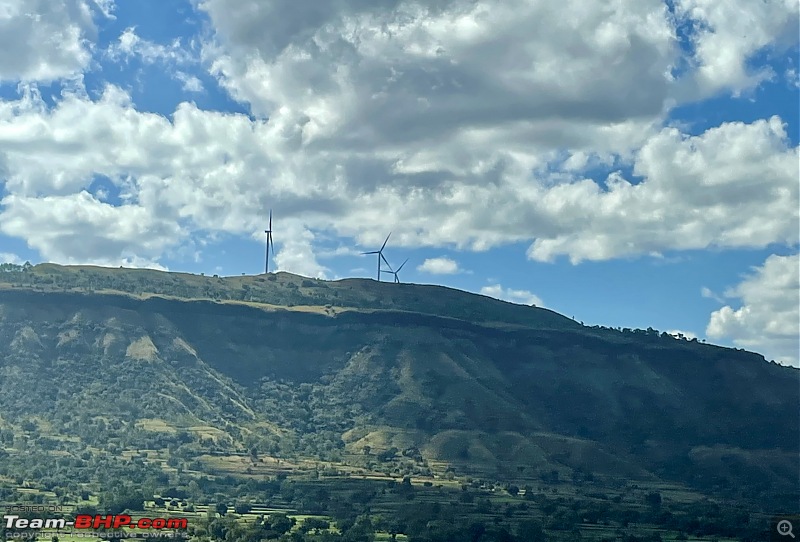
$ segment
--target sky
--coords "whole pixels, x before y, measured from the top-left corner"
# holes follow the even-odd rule
[[[375,257],[360,254],[378,248],[391,231],[385,254],[402,281],[450,286],[514,302],[547,307],[589,325],[656,329],[754,351],[780,363],[798,366],[800,315],[800,196],[797,0],[615,0],[415,0],[290,0],[0,0],[0,261],[140,267],[225,275],[264,273],[264,233],[270,208],[274,214],[271,268],[324,279],[376,276]]]

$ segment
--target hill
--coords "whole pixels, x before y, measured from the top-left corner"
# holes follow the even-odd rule
[[[422,477],[497,480],[521,486],[563,480],[679,487],[703,495],[756,503],[766,509],[785,509],[798,499],[798,452],[800,441],[798,370],[777,365],[754,353],[676,339],[653,330],[617,330],[585,326],[546,309],[512,304],[443,287],[384,283],[359,279],[328,282],[285,274],[220,278],[142,270],[46,265],[22,268],[6,266],[0,274],[0,439],[8,461],[41,469],[65,456],[120,456],[135,459],[123,468],[153,467],[190,476],[209,471],[255,477],[272,463],[297,472],[320,462],[385,477],[400,471]],[[90,483],[99,467],[63,470],[80,483]],[[134,461],[145,450],[153,451],[148,461]],[[242,457],[260,457],[262,461],[242,462]]]

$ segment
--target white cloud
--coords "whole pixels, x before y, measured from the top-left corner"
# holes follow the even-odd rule
[[[661,115],[670,82],[668,75],[675,56],[673,32],[661,0],[622,1],[609,8],[593,2],[574,0],[556,9],[546,2],[520,0],[498,3],[455,1],[391,2],[380,9],[362,0],[351,0],[322,6],[317,2],[298,2],[241,1],[234,10],[226,0],[210,0],[203,3],[218,32],[218,42],[207,46],[204,54],[225,87],[239,99],[250,104],[256,114],[303,119],[298,129],[301,141],[327,148],[379,148],[394,155],[389,165],[410,176],[435,164],[460,173],[486,174],[513,158],[540,163],[530,145],[550,150],[568,146],[596,151],[623,150],[647,134],[649,126]]]
[[[730,89],[735,93],[752,87],[774,75],[769,68],[748,69],[748,60],[758,53],[771,48],[773,55],[778,56],[789,48],[797,46],[798,4],[796,0],[745,1],[691,0],[677,0],[676,11],[684,24],[691,21],[698,29],[692,38],[695,51],[694,60],[697,66],[693,81],[703,95],[709,95],[721,89]]]
[[[482,249],[506,242],[536,239],[528,255],[540,261],[567,254],[574,262],[691,248],[757,246],[792,238],[797,156],[777,118],[749,125],[727,124],[688,141],[676,130],[657,131],[675,84],[670,74],[679,62],[673,23],[662,1],[617,2],[609,10],[596,3],[574,1],[566,8],[576,16],[567,19],[543,2],[510,2],[489,9],[481,2],[393,3],[381,11],[356,0],[318,8],[306,17],[288,17],[289,4],[246,2],[247,9],[230,10],[225,0],[210,0],[204,4],[219,33],[218,43],[204,50],[213,71],[233,95],[276,123],[285,124],[297,152],[323,152],[337,171],[333,179],[357,191],[365,205],[348,224],[403,223],[420,233],[399,238],[405,244],[447,244]],[[636,173],[647,177],[640,187],[613,176],[613,192],[604,192],[596,181],[569,174],[593,161],[606,164],[613,152],[632,159],[638,146],[645,145],[636,158]],[[745,213],[739,213],[739,196],[748,189],[762,194]],[[754,51],[750,46],[734,49],[732,63],[744,63]],[[761,181],[758,163],[771,161],[770,178]],[[365,236],[364,228],[341,227],[340,233]],[[748,161],[731,159],[741,146],[749,150]],[[566,154],[562,173],[549,167]],[[715,37],[727,31],[723,21],[716,21]],[[714,14],[692,12],[684,15],[704,20]],[[675,167],[690,159],[688,172]],[[735,142],[737,151],[726,151],[727,144]],[[695,210],[698,194],[703,204]]]
[[[37,230],[41,219],[21,215],[22,203],[63,206],[75,214],[60,213],[62,225],[87,235],[81,256],[118,261],[126,250],[142,250],[141,257],[154,262],[201,231],[249,235],[263,229],[265,208],[280,208],[286,219],[280,262],[301,274],[321,274],[319,232],[353,239],[358,246],[379,246],[389,229],[397,246],[428,246],[482,250],[511,242],[529,242],[529,256],[541,262],[564,256],[579,262],[687,249],[749,247],[797,243],[797,153],[778,117],[749,123],[725,123],[690,139],[675,128],[662,128],[675,83],[669,74],[679,61],[673,24],[661,0],[621,0],[610,6],[576,0],[564,5],[517,0],[488,7],[483,1],[393,2],[379,6],[360,0],[325,3],[269,2],[242,1],[235,10],[224,0],[207,0],[204,4],[218,33],[202,52],[211,69],[236,98],[251,103],[253,112],[270,120],[200,110],[194,104],[181,103],[170,118],[135,110],[127,93],[110,85],[97,101],[80,92],[69,93],[53,108],[31,91],[18,101],[0,101],[0,165],[8,194],[0,211],[18,220],[13,231],[49,258],[64,258],[64,250]],[[129,27],[111,49],[112,56],[178,64],[196,61],[192,43],[156,44],[142,39]],[[144,241],[106,242],[117,222],[138,213],[152,221],[159,242],[145,246]],[[80,196],[96,174],[110,178],[125,204],[120,211],[96,212],[104,202]],[[643,180],[635,185],[615,174],[604,187],[600,179],[586,179],[579,173],[596,164],[632,164]],[[189,71],[173,70],[187,85],[195,85]],[[731,51],[738,58],[752,54],[749,46]]]
[[[318,263],[313,247],[314,235],[311,231],[301,228],[297,232],[298,226],[290,222],[287,226],[281,226],[285,241],[279,241],[279,249],[273,258],[278,271],[284,271],[304,276],[325,279],[329,278],[330,269]]]
[[[738,285],[726,292],[726,297],[739,299],[741,303],[738,309],[727,305],[712,313],[706,331],[707,337],[716,339],[729,338],[738,346],[763,353],[767,359],[773,359],[785,364],[800,366],[800,256],[796,254],[789,256],[770,255],[762,266],[757,268]]]
[[[199,93],[204,91],[204,85],[198,77],[178,68],[196,65],[200,63],[199,46],[195,40],[185,43],[179,38],[174,39],[168,44],[162,44],[141,38],[136,32],[135,27],[129,27],[122,32],[117,41],[111,44],[106,51],[106,56],[113,61],[127,61],[136,58],[146,65],[161,64],[166,70],[168,75],[180,83],[184,92]]]
[[[796,69],[791,67],[786,69],[784,75],[787,85],[791,88],[796,89],[800,89],[800,78]]]
[[[701,293],[702,297],[715,300],[723,305],[725,301],[722,298],[707,287],[701,287]]]
[[[456,274],[462,272],[458,264],[455,260],[445,257],[439,257],[435,258],[430,258],[425,260],[422,264],[417,267],[418,271],[434,274]]]
[[[11,253],[0,252],[0,263],[8,263],[12,264],[19,265],[23,264],[24,262],[20,257],[15,254]]]
[[[318,251],[318,255],[321,257],[327,257],[354,256],[360,256],[362,252],[348,246],[340,246],[333,249],[323,249]]]
[[[527,290],[516,290],[508,288],[504,288],[499,284],[482,287],[479,293],[486,296],[518,304],[533,305],[540,307],[544,307],[543,303],[539,297]]]
[[[135,27],[129,27],[122,32],[117,41],[111,44],[108,49],[107,55],[114,60],[128,59],[138,57],[146,64],[153,64],[157,62],[162,62],[176,64],[183,64],[197,61],[197,57],[191,53],[191,49],[182,43],[180,39],[174,39],[169,45],[159,44],[142,38],[136,34]]]
[[[112,0],[103,0],[98,3],[81,0],[3,0],[0,4],[0,83],[10,81],[33,81],[50,82],[60,78],[74,76],[88,67],[92,56],[92,40],[97,32],[93,19],[95,13],[110,14],[113,4]]]
[[[699,136],[687,137],[674,128],[668,128],[649,139],[638,153],[634,163],[634,173],[645,179],[635,185],[616,174],[607,179],[608,191],[602,191],[594,181],[584,179],[569,185],[558,186],[544,193],[540,201],[550,212],[557,231],[550,235],[539,236],[527,253],[533,259],[547,261],[559,255],[568,255],[572,261],[597,260],[669,250],[700,249],[710,247],[763,247],[773,243],[794,244],[798,242],[797,222],[799,217],[797,171],[798,149],[790,147],[785,128],[778,117],[752,123],[730,122],[708,130]]]
[[[114,11],[116,7],[114,0],[92,0],[95,7],[107,18],[111,20],[115,20]]]
[[[182,236],[179,226],[173,222],[160,220],[143,207],[136,205],[113,206],[96,200],[87,191],[72,195],[31,198],[12,195],[2,199],[3,210],[0,214],[0,233],[26,239],[29,247],[38,250],[47,260],[67,264],[89,263],[97,265],[164,268],[155,262],[166,250],[174,246]]]
[[[201,80],[197,77],[186,73],[181,71],[174,72],[174,77],[183,84],[183,91],[190,92],[199,93],[204,91],[204,87]]]
[[[435,163],[423,181],[385,173],[398,184],[370,185],[383,169],[379,161],[362,156],[362,152],[318,153],[298,145],[298,133],[287,117],[255,122],[242,115],[203,111],[191,104],[180,104],[171,119],[134,110],[127,93],[109,86],[98,101],[70,94],[51,110],[33,92],[14,102],[0,102],[0,164],[7,172],[6,191],[20,198],[75,195],[88,188],[93,175],[104,175],[116,184],[125,203],[139,205],[159,221],[187,221],[187,228],[245,234],[262,229],[265,208],[280,207],[299,234],[305,229],[355,237],[362,246],[380,245],[389,226],[396,231],[391,241],[401,246],[447,246],[482,249],[504,243],[535,239],[528,256],[545,261],[564,254],[573,260],[604,259],[676,249],[698,249],[708,247],[753,247],[796,242],[798,188],[796,181],[797,149],[789,147],[785,131],[778,118],[746,124],[730,122],[689,139],[670,127],[654,135],[637,154],[634,171],[645,179],[636,185],[612,176],[607,192],[591,179],[560,180],[558,171],[530,181],[514,168],[495,181],[476,186],[469,175],[435,182]],[[22,239],[37,237],[33,226],[16,229]]]

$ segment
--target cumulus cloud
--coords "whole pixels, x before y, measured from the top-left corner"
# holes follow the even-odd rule
[[[315,251],[318,258],[332,258],[344,256],[361,256],[362,252],[350,246],[339,246],[335,248],[321,248]]]
[[[456,274],[462,271],[455,260],[445,257],[438,257],[436,258],[430,258],[425,260],[422,264],[417,267],[418,271],[434,274]]]
[[[97,33],[93,18],[97,14],[110,16],[114,3],[110,0],[95,2],[83,0],[4,0],[0,5],[0,83],[10,81],[31,81],[50,82],[60,78],[74,76],[86,69],[92,59],[92,41]]]
[[[693,60],[696,64],[693,81],[701,95],[708,95],[721,89],[731,90],[735,93],[752,87],[774,75],[771,69],[764,67],[753,69],[747,62],[755,55],[771,47],[773,56],[797,46],[798,11],[798,3],[794,0],[719,2],[715,0],[677,0],[674,5],[681,24],[693,24],[697,30],[690,37],[694,50]]]
[[[739,284],[726,292],[726,297],[740,300],[738,309],[727,305],[712,313],[706,331],[708,337],[716,339],[730,339],[738,346],[763,353],[767,359],[773,359],[785,364],[800,366],[800,256],[796,254],[789,256],[770,255],[763,265],[757,268]]]
[[[183,90],[187,92],[199,93],[204,91],[204,87],[202,81],[197,77],[181,71],[174,72],[174,78],[181,82]]]
[[[136,205],[113,206],[99,201],[85,191],[73,195],[32,198],[11,195],[2,200],[3,210],[0,214],[0,232],[7,235],[26,239],[30,248],[36,249],[50,261],[67,264],[90,263],[99,265],[164,268],[156,260],[182,236],[179,226],[171,221],[159,220],[143,207]]]
[[[517,290],[508,288],[504,288],[499,284],[496,284],[482,287],[479,293],[486,296],[518,304],[533,305],[540,307],[544,307],[544,305],[539,297],[527,290]]]
[[[162,62],[174,64],[183,64],[196,61],[196,57],[191,52],[190,45],[183,44],[181,39],[177,38],[167,45],[156,43],[142,38],[136,34],[135,27],[129,27],[123,31],[117,40],[108,47],[107,55],[114,60],[127,60],[133,58],[138,58],[146,64],[153,64],[157,62]]]
[[[798,73],[795,68],[789,67],[791,68],[787,68],[784,74],[784,78],[787,84],[791,88],[800,89],[800,77],[798,77]]]
[[[136,32],[135,27],[129,27],[124,30],[117,40],[108,47],[105,54],[108,59],[117,62],[128,62],[132,59],[137,59],[147,65],[160,64],[170,77],[181,83],[184,92],[199,93],[204,91],[204,86],[201,80],[195,75],[188,73],[184,68],[198,65],[200,61],[198,41],[190,40],[187,44],[180,38],[176,38],[167,44],[162,44],[141,38]]]
[[[398,238],[403,242],[484,249],[507,242],[535,239],[528,256],[545,262],[565,254],[574,262],[712,246],[759,246],[792,238],[797,155],[777,118],[748,125],[726,124],[690,140],[677,130],[657,128],[675,90],[673,72],[680,62],[674,25],[663,1],[618,2],[610,10],[595,3],[572,2],[569,19],[543,2],[511,2],[489,9],[482,2],[392,3],[382,10],[357,0],[312,9],[303,17],[293,16],[286,2],[245,2],[232,10],[224,0],[209,0],[203,4],[218,31],[218,42],[206,48],[205,55],[224,87],[259,114],[283,125],[297,152],[318,152],[332,161],[334,182],[345,183],[368,206],[347,223],[404,222],[419,233]],[[613,162],[612,153],[631,160],[645,180],[640,186],[614,174],[606,191],[596,179],[582,179],[577,173],[592,164]],[[758,218],[740,219],[738,199],[747,188],[762,195],[752,206]],[[760,37],[750,46],[733,48],[730,62],[744,65],[764,40]],[[764,159],[771,163],[769,184],[775,191],[757,189],[758,165]],[[715,14],[684,4],[680,17],[702,22]],[[728,19],[714,21],[714,31],[706,29],[703,44],[728,32]],[[750,11],[768,29],[777,12]],[[742,147],[749,149],[749,162],[729,159]],[[341,227],[340,234],[365,236],[363,229]],[[435,218],[436,231],[421,223],[420,216]],[[695,195],[701,195],[702,209],[696,209]],[[759,209],[765,203],[771,220]]]
[[[8,175],[5,188],[17,197],[66,196],[87,189],[94,175],[104,175],[116,183],[124,201],[140,205],[159,220],[186,220],[193,228],[241,234],[261,230],[265,207],[279,204],[297,231],[333,228],[338,235],[353,236],[369,246],[383,241],[382,227],[397,225],[393,242],[403,245],[456,246],[478,248],[535,238],[528,255],[544,262],[564,254],[574,261],[603,259],[675,249],[764,246],[776,242],[793,242],[796,230],[798,190],[796,179],[797,149],[789,147],[785,130],[779,118],[750,123],[728,123],[689,139],[671,127],[652,136],[637,155],[634,172],[645,179],[636,185],[616,176],[609,178],[607,191],[590,178],[556,183],[543,178],[525,183],[514,177],[481,186],[451,181],[443,187],[380,186],[366,191],[362,183],[374,178],[370,167],[351,178],[330,154],[317,155],[298,148],[292,127],[280,122],[251,120],[245,116],[203,111],[191,104],[181,104],[171,118],[135,111],[128,95],[117,87],[108,87],[99,100],[69,94],[51,110],[33,93],[12,102],[0,102],[0,140],[6,153],[0,159]],[[37,236],[32,225],[15,230],[24,238]]]
[[[778,116],[749,123],[728,122],[690,138],[676,128],[662,128],[677,85],[672,71],[681,63],[673,18],[661,0],[621,0],[610,6],[579,0],[564,5],[516,0],[490,6],[480,1],[407,2],[398,0],[378,5],[361,0],[332,3],[205,0],[200,6],[209,13],[217,37],[202,49],[210,70],[237,100],[250,104],[254,117],[201,110],[195,104],[181,103],[170,117],[137,111],[126,91],[109,85],[97,100],[69,90],[54,106],[44,102],[33,90],[17,100],[0,100],[0,166],[8,195],[1,203],[6,233],[24,239],[47,259],[64,259],[66,244],[39,231],[47,205],[65,205],[60,227],[86,235],[79,257],[116,261],[133,252],[153,262],[201,232],[222,232],[247,236],[263,231],[265,209],[280,208],[287,222],[281,239],[280,268],[316,276],[327,273],[315,258],[321,255],[320,231],[346,238],[363,247],[379,246],[390,229],[397,245],[483,250],[506,243],[527,242],[529,257],[543,262],[566,256],[575,263],[684,249],[754,247],[797,242],[797,152]],[[155,45],[128,28],[109,51],[119,59],[138,58],[145,62],[195,62],[195,47],[188,42]],[[639,183],[615,173],[607,179],[585,178],[586,169],[598,165],[631,165]],[[86,195],[96,175],[109,178],[124,205],[113,211],[112,198]],[[755,44],[731,49],[734,64],[753,55]],[[174,70],[190,91],[202,88],[188,71]],[[697,12],[685,1],[681,16],[702,20],[717,15]],[[146,221],[154,230],[117,228],[133,218]],[[727,32],[728,19],[714,22],[714,36]],[[772,11],[752,8],[754,17],[778,18]],[[130,232],[131,238],[114,238],[111,232]],[[157,240],[145,245],[138,235]]]
[[[329,278],[330,270],[318,263],[312,245],[314,238],[313,233],[307,230],[303,230],[299,234],[295,233],[287,232],[287,240],[280,247],[274,259],[277,265],[278,271],[285,271],[305,276],[323,279]]]
[[[645,179],[635,185],[616,173],[607,179],[608,190],[604,191],[593,181],[585,179],[569,185],[558,186],[544,194],[542,202],[555,216],[551,219],[568,231],[538,237],[527,254],[535,260],[548,261],[559,255],[568,255],[574,263],[584,260],[600,260],[629,255],[675,250],[698,249],[709,247],[761,247],[773,243],[798,243],[798,149],[790,146],[784,123],[777,117],[751,123],[729,122],[695,137],[687,137],[674,128],[667,128],[650,138],[636,155],[633,172]]]
[[[299,145],[297,128],[281,117],[260,122],[241,115],[204,111],[187,102],[178,106],[171,119],[135,110],[127,93],[110,85],[98,100],[71,93],[51,109],[33,92],[15,101],[0,101],[0,142],[4,150],[0,162],[7,173],[6,190],[18,198],[76,195],[89,187],[95,175],[107,176],[117,187],[124,202],[141,206],[158,221],[185,221],[189,228],[245,234],[262,230],[265,209],[279,206],[287,218],[297,223],[296,233],[327,229],[371,247],[382,242],[387,225],[396,231],[392,242],[404,246],[447,246],[482,249],[505,243],[535,239],[527,255],[543,262],[565,254],[574,262],[682,249],[765,246],[771,243],[795,243],[798,211],[797,148],[790,148],[784,126],[778,117],[749,124],[727,123],[690,139],[671,127],[654,134],[637,154],[633,171],[644,179],[636,185],[614,174],[603,189],[595,180],[579,178],[564,182],[562,173],[530,180],[508,174],[494,183],[448,182],[427,187],[421,180],[404,184],[402,175],[394,175],[399,184],[365,187],[382,169],[355,151],[346,154],[316,153]],[[16,235],[26,239],[37,236],[34,226],[16,228]],[[351,176],[341,164],[363,162]]]
[[[234,10],[226,0],[210,0],[203,3],[218,33],[218,41],[205,48],[205,56],[223,85],[257,114],[298,119],[302,142],[332,149],[368,147],[393,154],[386,165],[410,177],[426,171],[429,166],[484,176],[513,159],[538,164],[538,152],[525,151],[535,144],[546,151],[566,147],[586,148],[591,152],[622,151],[641,139],[661,113],[670,83],[668,75],[674,59],[674,33],[661,0],[623,1],[608,9],[598,3],[575,0],[563,6],[520,0],[498,3],[467,1],[390,2],[379,7],[361,0],[322,5],[313,1],[267,3],[244,0]]]
[[[20,257],[12,253],[0,252],[0,263],[8,263],[12,264],[19,265],[23,264],[24,262]]]

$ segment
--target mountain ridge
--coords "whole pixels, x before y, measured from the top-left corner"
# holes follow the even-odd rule
[[[767,362],[758,354],[679,339],[652,330],[624,331],[584,326],[553,312],[440,289],[442,299],[418,293],[421,286],[351,282],[339,287],[292,275],[218,278],[130,274],[125,270],[84,271],[40,266],[0,275],[0,411],[53,428],[47,438],[63,444],[76,435],[84,446],[132,450],[158,448],[166,433],[182,435],[179,447],[188,460],[199,461],[210,451],[242,454],[253,447],[274,457],[347,462],[379,469],[392,450],[414,450],[424,462],[478,475],[500,476],[520,484],[551,475],[641,479],[685,484],[695,490],[750,499],[794,498],[798,440],[798,370]],[[56,422],[64,416],[85,421],[88,429],[69,423],[59,430]],[[265,304],[251,299],[288,300],[291,306]],[[210,294],[206,299],[182,298],[197,292]],[[103,286],[129,289],[95,293]],[[303,300],[322,301],[320,305],[296,305]],[[99,430],[92,420],[100,418],[108,420]],[[387,299],[375,300],[375,292],[388,292]],[[468,315],[488,312],[476,322]]]
[[[463,305],[481,299],[491,309],[488,316],[475,313],[456,315],[450,317],[472,318],[478,321],[491,321],[492,316],[502,323],[527,325],[548,323],[559,326],[580,326],[576,322],[549,309],[513,303],[474,293],[439,285],[379,282],[372,279],[346,278],[332,281],[311,278],[284,272],[265,274],[221,277],[145,269],[113,268],[90,266],[64,266],[46,263],[33,266],[9,266],[5,272],[0,271],[0,288],[27,287],[43,291],[71,289],[101,293],[126,293],[136,295],[165,295],[182,299],[233,301],[246,301],[279,307],[318,306],[363,309],[393,309],[439,315],[448,311],[452,313],[456,307],[446,307],[445,301],[459,300]],[[439,301],[438,305],[429,306],[431,300]]]

